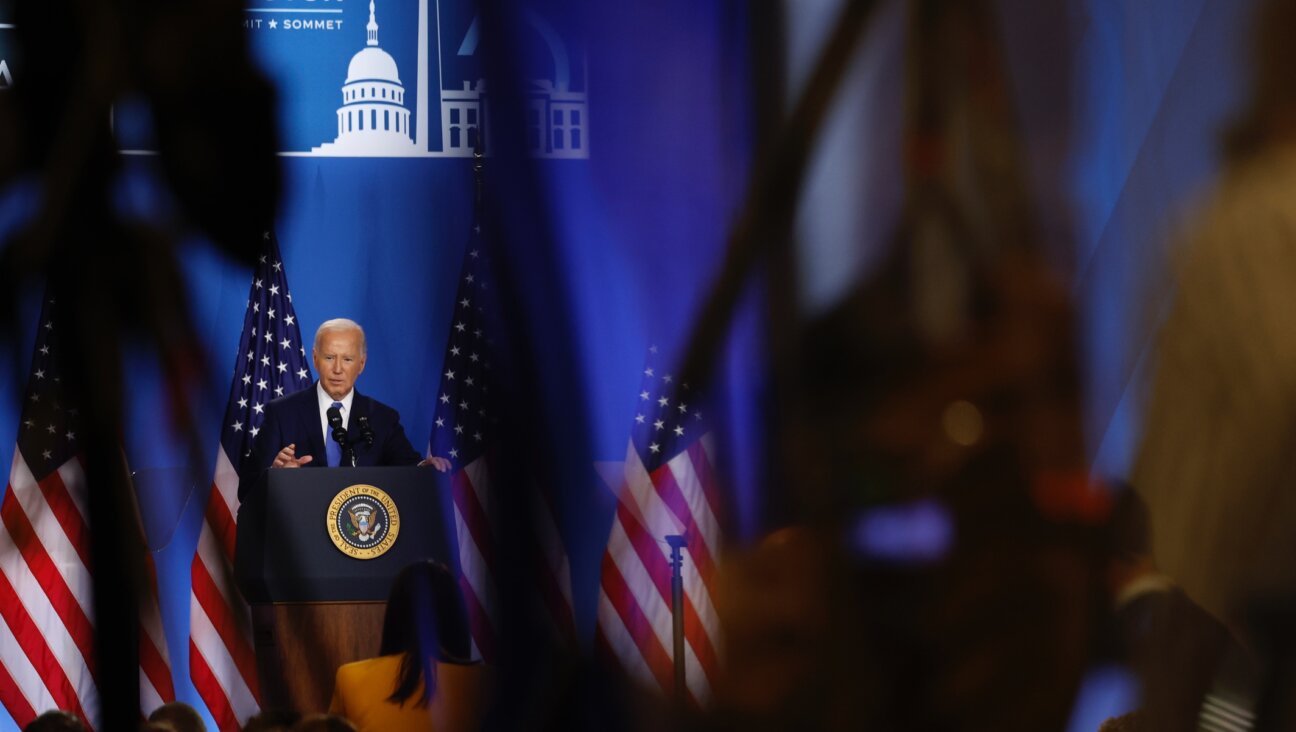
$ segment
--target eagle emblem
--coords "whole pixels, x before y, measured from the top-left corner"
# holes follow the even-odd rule
[[[355,559],[371,559],[381,556],[389,550],[397,538],[401,522],[397,505],[386,492],[375,486],[364,484],[349,486],[336,494],[330,504],[325,518],[330,539],[338,550]]]
[[[349,531],[358,541],[367,542],[373,539],[381,530],[383,523],[374,516],[374,507],[364,503],[359,503],[352,507],[347,508],[350,521]]]

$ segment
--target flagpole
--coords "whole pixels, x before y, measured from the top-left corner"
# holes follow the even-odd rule
[[[677,701],[681,702],[685,699],[686,677],[684,658],[683,597],[682,562],[681,548],[687,543],[683,535],[669,535],[664,538],[671,548],[672,590],[673,642],[674,681],[674,691]]]

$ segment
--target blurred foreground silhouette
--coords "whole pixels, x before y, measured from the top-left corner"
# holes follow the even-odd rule
[[[758,278],[768,300],[771,394],[764,428],[775,453],[764,490],[778,526],[753,547],[735,547],[721,571],[716,602],[725,631],[725,673],[706,709],[664,703],[532,628],[525,561],[506,562],[500,579],[506,654],[487,728],[1064,730],[1086,676],[1098,663],[1124,664],[1142,683],[1140,710],[1110,724],[1111,729],[1183,729],[1213,704],[1236,704],[1261,729],[1291,729],[1296,678],[1296,495],[1289,488],[1296,431],[1296,316],[1288,301],[1296,264],[1296,86],[1287,79],[1296,54],[1285,35],[1296,23],[1288,3],[1265,3],[1253,98],[1230,143],[1227,169],[1184,243],[1176,299],[1161,337],[1145,440],[1132,481],[1150,516],[1126,524],[1131,498],[1090,477],[1083,444],[1075,311],[1057,253],[1070,251],[1066,233],[1042,225],[992,0],[907,1],[903,207],[900,223],[873,270],[830,310],[807,319],[797,308],[793,226],[810,157],[832,101],[853,91],[843,79],[879,4],[847,1],[799,101],[785,115],[764,99],[761,144],[743,209],[732,228],[727,259],[693,332],[682,374],[704,390],[743,291]],[[237,2],[78,2],[71,17],[47,2],[16,0],[14,16],[30,76],[0,101],[0,191],[31,196],[31,213],[0,252],[0,312],[12,357],[19,362],[24,298],[46,291],[69,325],[62,380],[83,412],[95,564],[95,618],[104,729],[130,729],[138,720],[135,632],[142,546],[119,448],[124,343],[138,343],[165,365],[177,432],[193,434],[187,393],[206,373],[178,271],[181,238],[197,234],[232,256],[250,261],[278,202],[272,91],[249,60]],[[123,172],[109,123],[112,105],[130,102],[147,110],[156,147],[161,216],[143,221],[114,203]],[[499,191],[530,195],[539,239],[558,235],[543,213],[544,184],[503,149]],[[531,395],[504,430],[503,454],[529,456],[540,391],[530,382],[509,385]],[[563,333],[536,335],[515,303],[508,346],[518,364],[537,348],[575,348]],[[510,48],[502,43],[486,65],[504,111],[524,104],[510,95]],[[517,458],[500,483],[561,480],[562,469]],[[753,48],[768,51],[779,26],[777,11],[753,9]],[[522,557],[523,506],[504,520],[501,557]],[[484,29],[500,29],[515,3],[482,2]]]

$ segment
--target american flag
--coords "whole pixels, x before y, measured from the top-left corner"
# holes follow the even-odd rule
[[[452,464],[451,480],[461,572],[460,582],[468,609],[475,655],[491,663],[498,658],[498,620],[495,585],[496,566],[492,503],[499,498],[491,480],[490,463],[499,405],[491,391],[493,368],[493,339],[499,327],[487,260],[482,245],[482,229],[478,212],[458,287],[454,314],[443,363],[433,425],[429,439],[428,454],[448,458]],[[549,494],[535,488],[511,493],[532,502],[531,509],[537,590],[558,638],[574,643],[575,631],[572,612],[570,567]]]
[[[0,650],[0,700],[18,725],[24,726],[43,711],[59,708],[75,712],[93,727],[98,725],[100,706],[96,681],[90,545],[86,481],[79,438],[81,420],[75,405],[68,404],[59,374],[58,347],[61,321],[53,299],[43,305],[7,492],[0,504]],[[145,554],[150,592],[140,604],[140,681],[142,714],[175,698],[166,643],[157,602],[155,574],[151,555]]]
[[[264,417],[265,405],[272,399],[311,386],[313,382],[276,239],[268,231],[264,236],[264,250],[253,276],[216,462],[216,466],[197,548],[191,567],[190,674],[195,687],[222,732],[236,731],[261,706],[248,609],[234,582],[232,568],[235,546],[239,475],[247,475],[246,462]]]
[[[683,559],[685,660],[686,692],[692,703],[705,704],[718,672],[719,622],[712,600],[721,541],[719,492],[714,472],[713,440],[706,428],[702,413],[686,386],[657,368],[658,348],[651,347],[645,365],[613,523],[602,564],[596,636],[600,651],[618,662],[631,677],[667,693],[674,688],[671,571],[667,535],[683,535],[687,541]]]

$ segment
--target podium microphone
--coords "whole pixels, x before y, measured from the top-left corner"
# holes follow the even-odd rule
[[[372,446],[374,439],[374,433],[366,416],[361,416],[357,418],[361,438],[367,446]]]
[[[343,426],[339,407],[329,407],[326,413],[328,422],[331,428],[331,437],[341,448],[343,455],[343,463],[355,466],[356,458],[347,438],[347,432]]]
[[[345,445],[346,441],[346,432],[343,425],[339,407],[329,407],[326,413],[328,423],[333,431],[331,432],[333,439],[341,445]]]

